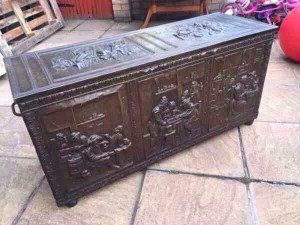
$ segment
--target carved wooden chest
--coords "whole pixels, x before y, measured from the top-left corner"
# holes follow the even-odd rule
[[[271,47],[276,27],[242,18],[216,13],[148,29],[131,32],[110,38],[29,53],[5,59],[6,66],[15,102],[12,107],[15,114],[23,117],[58,206],[76,204],[78,198],[128,174],[142,169],[159,160],[229,129],[245,123],[251,124],[257,116]],[[21,112],[14,110],[17,104]]]

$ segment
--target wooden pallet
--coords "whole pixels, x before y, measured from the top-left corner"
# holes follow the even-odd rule
[[[56,31],[64,26],[64,20],[58,7],[56,0],[2,0],[0,3],[0,51],[3,56],[9,56],[19,54],[29,49]]]

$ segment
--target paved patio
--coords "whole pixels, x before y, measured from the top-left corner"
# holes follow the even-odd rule
[[[274,41],[271,58],[268,70],[259,116],[252,126],[242,126],[187,150],[150,167],[146,171],[137,173],[93,193],[81,199],[75,208],[57,208],[29,137],[21,119],[13,116],[10,109],[12,101],[7,77],[0,79],[0,224],[42,225],[51,224],[73,225],[77,224],[126,225],[132,224],[141,225],[242,225],[246,224],[261,225],[300,225],[300,66],[285,59],[276,41]],[[124,23],[116,23],[112,21],[94,21],[75,20],[68,21],[66,27],[34,48],[35,50],[67,44],[96,38],[105,37],[136,29],[140,26],[140,22]]]

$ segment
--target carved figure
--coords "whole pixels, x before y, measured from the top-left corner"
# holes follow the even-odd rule
[[[100,167],[104,165],[108,165],[109,167],[116,168],[120,168],[120,166],[115,164],[116,163],[112,160],[111,156],[114,155],[114,151],[110,151],[109,146],[109,141],[104,139],[106,138],[104,137],[96,134],[92,134],[94,135],[91,135],[88,141],[88,147],[85,152],[85,154],[88,160],[87,163],[89,167],[94,168]]]
[[[57,133],[56,136],[57,144],[58,144],[60,148],[65,148],[67,145],[67,141],[68,143],[67,137],[62,133]]]
[[[92,175],[92,170],[96,168],[102,168],[106,166],[110,168],[117,169],[124,166],[128,164],[128,160],[125,153],[126,153],[131,145],[130,141],[123,133],[123,126],[119,125],[114,129],[114,133],[112,135],[106,134],[93,134],[89,136],[84,135],[77,131],[72,132],[68,135],[61,133],[57,133],[52,141],[54,143],[59,143],[55,145],[60,153],[62,162],[66,159],[67,164],[69,169],[70,176],[75,177],[80,177],[84,178],[88,177]]]
[[[68,166],[70,175],[72,176],[79,177],[77,176],[87,177],[91,175],[90,171],[86,169],[84,169],[84,163],[82,155],[78,153],[77,153],[70,155],[68,161]],[[84,173],[81,172],[85,171],[84,172]]]
[[[171,116],[171,109],[169,107],[169,102],[166,96],[163,96],[161,99],[159,104],[155,107],[154,106],[153,112],[154,118],[157,123],[162,126],[167,126],[167,121],[165,120]]]
[[[192,133],[195,121],[199,119],[199,102],[200,96],[199,89],[203,87],[193,80],[191,90],[193,90],[192,95],[189,90],[185,90],[182,95],[180,99],[180,105],[178,106],[175,101],[169,101],[166,96],[162,96],[158,104],[153,108],[152,113],[152,117],[148,124],[148,130],[150,135],[151,141],[152,146],[156,144],[159,138],[163,142],[174,143],[174,136],[176,133],[177,128],[183,127],[188,133]],[[197,99],[196,103],[193,101]]]
[[[200,84],[196,81],[192,81],[191,88],[191,94],[192,100],[196,102],[199,101],[200,97],[200,92],[203,88],[203,84],[201,82]]]
[[[179,110],[175,101],[171,101],[170,104],[170,108],[172,116],[173,115],[177,115],[181,113],[181,111]]]
[[[259,89],[259,78],[256,72],[257,71],[252,71],[249,76],[249,87],[251,91],[250,90],[251,94],[253,94],[254,95],[258,93]]]
[[[108,142],[102,138],[104,137],[102,137],[96,134],[94,134],[90,136],[88,140],[88,146],[85,152],[88,159],[88,160],[94,162],[103,159],[105,159],[108,155],[103,153],[107,153],[106,152],[104,148],[102,149],[103,144],[104,146],[105,148],[106,144],[106,143],[104,144],[101,142]]]
[[[112,136],[112,141],[115,147],[115,149],[114,150],[117,164],[123,166],[127,163],[126,159],[124,156],[123,152],[131,146],[131,143],[129,139],[125,137],[125,136],[123,133],[123,127],[121,124],[114,129],[114,133]]]
[[[192,132],[193,128],[193,123],[195,119],[199,116],[199,112],[197,108],[197,104],[193,103],[191,100],[191,96],[188,90],[185,90],[182,97],[182,103],[181,107],[183,111],[182,117],[183,119],[184,128],[188,130],[190,132]]]
[[[72,132],[71,134],[71,138],[73,142],[80,144],[85,145],[88,143],[88,140],[86,136],[85,135],[81,135],[81,133],[79,132]]]
[[[237,84],[233,86],[233,92],[232,109],[234,113],[238,113],[246,111],[245,110],[247,105],[249,105],[249,101],[256,97],[256,96],[259,91],[259,78],[254,70],[247,75],[242,76],[240,80]]]
[[[114,130],[114,134],[112,136],[112,142],[113,142],[115,146],[117,146],[121,147],[131,145],[131,143],[128,138],[125,137],[123,133],[123,127],[124,126],[121,125],[117,126]]]

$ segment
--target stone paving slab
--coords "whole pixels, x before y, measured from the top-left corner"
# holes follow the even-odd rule
[[[13,115],[13,116],[9,123],[7,123],[3,128],[3,130],[22,131],[27,131],[27,129],[24,122],[23,117],[21,117]]]
[[[27,131],[23,130],[24,131],[16,131],[2,130],[1,128],[0,133],[0,156],[20,157],[33,158],[37,158],[37,156],[34,148],[29,135]]]
[[[101,38],[112,37],[113,37],[120,34],[131,31],[129,30],[113,30],[111,29],[107,31],[101,36]]]
[[[240,148],[239,136],[237,128],[227,132],[204,142],[204,143],[194,146],[177,154],[150,167],[151,168],[161,169],[166,170],[175,170],[188,172],[195,173],[201,173],[217,175],[237,177],[244,177],[244,172],[241,153]]]
[[[293,67],[289,66],[289,64],[270,63],[269,64],[266,76],[266,80],[267,82],[270,81],[279,84],[295,84],[299,83],[300,85],[299,81],[296,76]]]
[[[73,44],[85,41],[96,39],[103,35],[105,31],[100,31],[102,30],[96,31],[88,31],[74,30],[72,31],[59,31],[50,37],[33,48],[29,51],[34,51],[61,46],[71,44]]]
[[[137,225],[169,225],[182,224],[197,225],[201,224],[210,225],[238,225],[251,224],[246,187],[244,184],[234,181],[206,178],[191,175],[162,173],[162,172],[147,171],[134,224]]]
[[[11,225],[14,219],[20,211],[31,194],[42,178],[43,174],[41,167],[36,159],[26,159],[4,158],[0,157],[0,222],[1,225]]]
[[[270,57],[270,62],[273,63],[287,63],[288,61],[288,60],[282,51],[280,47],[278,39],[275,39],[273,43],[272,49]]]
[[[82,24],[75,28],[76,31],[105,31],[112,27],[114,23],[114,21],[112,20],[87,20],[82,23]]]
[[[0,106],[11,106],[11,105],[13,102],[13,100],[10,87],[7,76],[5,76],[0,78]]]
[[[1,128],[7,124],[8,124],[8,123],[14,116],[12,112],[11,107],[5,106],[0,106],[0,128]]]
[[[128,23],[120,22],[115,22],[111,28],[109,29],[112,30],[122,30],[131,31],[140,29],[140,26],[141,28],[143,22],[141,21],[133,21]]]
[[[300,88],[295,85],[291,86],[285,85],[278,85],[272,84],[265,82],[264,88],[261,102],[259,111],[258,120],[263,121],[289,122],[293,122],[300,123]]]
[[[20,117],[13,116],[13,118],[4,126],[0,129],[0,156],[20,157],[33,158],[37,158],[37,155],[34,148],[30,137],[24,123],[22,118]]]
[[[62,30],[66,31],[70,31],[74,29],[80,25],[85,22],[85,20],[77,19],[73,19],[69,20],[65,20],[65,27],[62,28]]]
[[[36,195],[22,216],[18,224],[21,225],[60,225],[64,224],[69,225],[81,225],[85,224],[92,225],[97,225],[101,224],[106,225],[126,225],[130,224],[132,215],[142,179],[142,173],[136,173],[128,177],[105,187],[80,199],[78,203],[75,207],[71,208],[64,207],[58,208],[55,203],[48,183],[45,181]]]
[[[275,181],[280,181],[296,183],[300,183],[300,124],[291,124],[269,123],[256,122],[251,126],[242,126],[241,131],[247,162],[251,178]]]
[[[250,187],[254,201],[255,208],[257,219],[255,224],[262,225],[300,225],[300,187],[284,185],[274,185],[263,183],[256,183],[250,185]]]
[[[290,62],[289,63],[289,67],[291,67],[295,74],[295,75],[299,82],[300,82],[300,63]]]
[[[112,36],[128,32],[140,29],[141,24],[142,26],[142,21],[132,21],[134,22],[126,23],[117,23],[115,22],[112,27],[105,32],[101,37],[101,38],[108,37],[112,37]],[[155,21],[150,23],[149,22],[149,27],[157,26],[165,23],[167,22]]]

